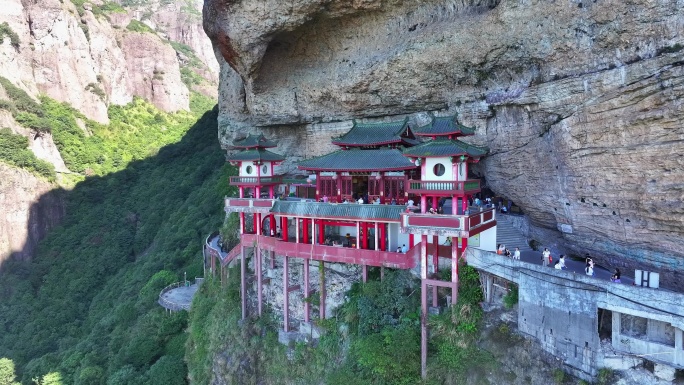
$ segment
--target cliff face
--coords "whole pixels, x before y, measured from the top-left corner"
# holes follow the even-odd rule
[[[224,145],[245,130],[262,130],[279,138],[279,151],[296,159],[327,150],[319,144],[348,128],[350,119],[409,115],[414,121],[424,119],[426,112],[458,112],[464,123],[478,127],[473,142],[492,149],[478,169],[494,193],[513,200],[528,214],[533,236],[558,249],[593,253],[601,262],[613,266],[658,268],[665,283],[678,283],[684,263],[684,253],[680,245],[684,237],[684,157],[684,107],[684,1],[569,1],[565,2],[477,0],[466,1],[438,0],[419,2],[404,0],[377,0],[349,1],[297,0],[292,2],[207,0],[204,7],[204,27],[213,42],[221,67],[219,137]]]
[[[57,100],[67,102],[92,119],[104,123],[108,122],[107,107],[111,104],[123,105],[130,102],[134,96],[144,97],[160,109],[167,111],[188,110],[189,96],[187,87],[181,79],[181,67],[188,58],[175,51],[167,40],[186,44],[203,59],[192,66],[198,77],[208,84],[215,84],[218,74],[217,63],[210,61],[206,53],[210,44],[206,37],[199,35],[200,21],[197,16],[194,21],[178,16],[182,5],[198,14],[199,5],[180,0],[165,4],[172,12],[159,12],[161,1],[130,8],[121,8],[116,3],[86,2],[77,6],[68,1],[42,0],[35,2],[23,2],[19,0],[0,0],[3,11],[0,15],[0,23],[5,23],[18,35],[20,43],[13,46],[8,38],[0,46],[0,74],[36,97],[39,92]],[[160,25],[158,30],[149,27]],[[155,22],[152,15],[159,15]]]
[[[26,171],[0,164],[0,205],[3,209],[3,214],[0,218],[0,266],[6,258],[27,259],[32,256],[39,241],[44,238],[49,230],[61,221],[64,214],[64,205],[58,191],[54,190],[51,184],[38,178]]]

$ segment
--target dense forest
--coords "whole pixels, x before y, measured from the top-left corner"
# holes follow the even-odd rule
[[[186,271],[189,278],[203,275],[201,247],[204,237],[219,227],[223,219],[221,198],[228,192],[228,177],[234,170],[226,164],[216,139],[217,111],[209,100],[193,94],[192,113],[165,114],[139,98],[126,107],[110,107],[111,124],[106,126],[89,121],[69,106],[43,97],[40,104],[31,101],[15,89],[11,89],[12,103],[3,104],[23,124],[38,131],[51,131],[68,167],[77,174],[67,176],[73,188],[54,192],[64,195],[67,217],[40,245],[38,253],[31,262],[11,261],[4,264],[0,278],[0,354],[3,374],[14,370],[22,384],[112,384],[186,384],[187,369],[184,361],[187,319],[186,311],[168,316],[156,302],[159,291],[168,284],[181,280]],[[0,134],[0,146],[13,152],[12,158],[3,150],[3,161],[20,167],[29,164],[26,168],[51,180],[54,170],[33,169],[25,149],[26,141],[4,130]],[[8,373],[0,382],[12,383]]]

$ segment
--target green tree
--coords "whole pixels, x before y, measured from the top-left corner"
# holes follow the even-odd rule
[[[35,379],[33,380],[36,384],[37,385],[63,385],[61,374],[57,372],[53,372],[45,375],[39,380]]]
[[[0,358],[0,385],[20,385],[14,381],[16,377],[15,372],[14,364],[12,360],[5,358]]]

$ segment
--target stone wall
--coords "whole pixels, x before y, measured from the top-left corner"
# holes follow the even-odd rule
[[[542,348],[562,361],[565,368],[578,377],[590,380],[601,368],[614,365],[616,361],[623,365],[625,361],[617,358],[637,354],[645,354],[647,359],[669,367],[681,367],[682,330],[684,326],[684,294],[614,283],[564,271],[559,271],[509,259],[490,252],[473,249],[468,249],[466,258],[470,266],[518,284],[519,295],[518,314],[518,329],[538,341]],[[602,346],[599,336],[599,311],[612,312],[612,324],[606,327],[613,332],[608,346]],[[671,351],[678,350],[674,354],[660,355],[664,351]],[[627,360],[634,365],[640,364],[639,360]],[[672,346],[666,346],[663,341],[672,342]],[[637,320],[628,325],[629,320]]]

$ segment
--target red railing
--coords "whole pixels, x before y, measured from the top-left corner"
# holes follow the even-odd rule
[[[228,265],[231,262],[239,256],[241,252],[241,243],[238,243],[225,257],[221,259],[221,265],[224,266]]]
[[[282,176],[255,177],[231,176],[230,179],[230,185],[259,185],[282,184]]]
[[[408,180],[408,193],[415,193],[419,194],[426,193],[442,192],[451,194],[458,193],[476,192],[480,190],[480,179],[470,179],[472,180],[460,181],[435,181],[413,180]]]
[[[496,224],[494,212],[494,207],[466,215],[417,214],[415,213],[402,213],[401,225],[404,231],[411,233],[439,233],[443,235],[448,235],[468,237],[475,235],[495,225]]]
[[[417,260],[413,249],[406,254],[388,251],[373,250],[305,243],[285,242],[278,238],[252,234],[243,234],[241,237],[243,243],[249,247],[258,245],[261,249],[272,251],[295,258],[304,258],[329,262],[356,264],[363,264],[371,266],[382,266],[401,269],[409,269],[415,267]]]
[[[224,200],[226,211],[255,211],[253,210],[244,210],[250,208],[254,209],[259,212],[264,211],[270,210],[273,206],[275,200],[271,199],[243,198],[233,198],[225,197]]]

